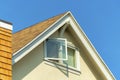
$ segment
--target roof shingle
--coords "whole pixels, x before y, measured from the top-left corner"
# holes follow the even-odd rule
[[[64,13],[62,14],[61,14],[46,20],[42,22],[36,24],[27,28],[13,34],[12,46],[13,52],[14,53],[21,49],[23,47],[31,41],[40,34],[54,23],[63,16],[66,14]]]

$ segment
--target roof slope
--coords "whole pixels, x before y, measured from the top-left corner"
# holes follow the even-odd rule
[[[40,34],[44,31],[59,19],[66,14],[64,13],[59,15],[58,15],[49,19],[42,22],[36,24],[27,28],[13,34],[13,41],[12,45],[13,49],[13,53],[15,53],[16,52],[27,44]]]
[[[16,63],[26,55],[30,53],[29,52],[39,45],[42,42],[46,39],[46,35],[48,37],[61,27],[63,27],[62,25],[69,22],[69,24],[71,28],[71,31],[72,29],[75,33],[75,36],[79,39],[80,45],[84,48],[81,48],[85,50],[85,54],[88,55],[85,57],[89,57],[92,62],[94,67],[96,68],[100,75],[102,75],[103,78],[105,78],[105,80],[115,80],[114,76],[113,75],[102,59],[99,55],[98,53],[88,38],[74,18],[70,12],[68,12],[63,14],[62,14],[55,17],[51,18],[47,20],[37,24],[25,29],[18,32],[14,34],[13,35],[13,54],[14,52],[12,59],[12,65],[14,65]],[[26,44],[28,44],[29,42],[30,44],[26,46]],[[53,25],[56,23],[58,25]],[[37,35],[42,34],[39,36]],[[40,36],[44,35],[43,36],[43,37]],[[44,31],[46,32],[43,32]]]

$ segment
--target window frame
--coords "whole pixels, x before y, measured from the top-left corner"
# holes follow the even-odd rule
[[[75,56],[75,67],[67,65],[69,66],[67,67],[80,71],[80,55],[79,48],[78,48],[73,44],[71,42],[67,42],[67,48],[71,48],[71,49],[75,50],[75,54],[74,52]],[[64,65],[65,65],[63,62],[61,63]]]
[[[66,53],[65,51],[66,55],[66,58],[65,59],[61,58],[51,58],[47,56],[47,39],[44,43],[45,45],[44,49],[45,48],[44,52],[45,50],[45,59],[47,60],[51,59],[49,60],[59,60],[57,61],[62,60],[67,60],[68,59],[67,50],[67,40],[63,38],[53,38],[55,39],[51,38],[53,39],[49,39],[57,42],[57,40],[64,40],[65,42],[65,49]]]
[[[75,65],[76,67],[69,66],[69,65],[67,67],[74,70],[80,71],[80,52],[79,52],[79,48],[77,47],[73,44],[65,39],[63,38],[54,38],[55,39],[58,40],[61,39],[61,40],[65,40],[66,41],[66,46],[67,46],[67,48],[70,48],[75,50]],[[52,59],[46,58],[47,55],[47,50],[46,50],[47,48],[46,48],[46,41],[44,41],[44,48],[45,50],[44,50],[45,51],[45,55],[44,58],[46,60],[50,61],[50,60],[53,60],[54,61],[54,60],[57,60],[58,61],[57,64],[63,65],[61,65],[66,67],[66,64],[63,63],[63,61],[68,59],[68,52],[66,56],[67,56],[67,59],[54,59],[54,58],[53,59],[51,58]],[[53,38],[52,38],[53,39]]]

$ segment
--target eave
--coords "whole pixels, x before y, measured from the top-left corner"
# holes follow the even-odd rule
[[[64,25],[64,24],[69,22],[71,26],[71,27],[74,31],[81,42],[86,50],[87,50],[88,54],[92,59],[94,63],[95,64],[97,65],[99,70],[101,71],[100,74],[104,76],[106,79],[107,80],[115,80],[115,78],[109,69],[100,56],[90,41],[87,37],[85,33],[83,31],[80,26],[75,19],[71,13],[72,12],[67,12],[64,16],[59,19],[53,24],[43,32],[39,35],[26,45],[15,53],[13,55],[13,65],[23,58],[26,55],[31,51],[45,40],[50,36],[56,31]]]

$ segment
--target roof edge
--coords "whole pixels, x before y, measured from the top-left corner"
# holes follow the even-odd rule
[[[102,67],[106,68],[107,72],[111,75],[111,77],[115,80],[115,77],[114,76],[108,67],[105,63],[104,61],[98,53],[97,51],[87,36],[84,32],[80,25],[78,24],[76,20],[72,14],[71,12],[68,12],[71,16],[75,22],[77,26],[79,26],[79,28],[78,29],[82,32],[84,37],[88,44],[88,46],[89,44],[92,49],[96,54],[96,55],[101,62],[104,66]],[[93,56],[92,58],[97,59],[92,55],[94,54],[89,54]],[[112,80],[111,78],[110,80]],[[94,61],[95,61],[95,60],[94,59]],[[97,62],[96,61],[96,63],[97,63]],[[99,66],[99,65],[98,64],[98,66]],[[104,71],[103,72],[104,74]],[[105,77],[106,77],[106,76],[105,75]]]
[[[36,40],[46,32],[52,28],[55,24],[59,23],[59,21],[66,17],[68,15],[70,15],[71,16],[73,20],[76,24],[78,31],[80,31],[82,35],[83,40],[85,43],[84,47],[85,46],[88,50],[89,51],[91,51],[89,53],[97,65],[98,65],[100,62],[101,66],[99,66],[99,68],[104,74],[106,78],[111,80],[115,79],[115,78],[112,73],[102,59],[98,53],[95,48],[86,35],[83,31],[80,26],[75,19],[70,11],[69,11],[65,14],[54,23],[47,29],[35,38],[25,46],[15,53],[13,55],[13,59],[14,59],[19,56],[21,57],[17,59],[19,60],[16,60],[16,62],[13,62],[13,65],[26,55],[31,51],[29,50],[30,51],[26,51],[26,53],[22,55],[23,54],[18,54],[18,53],[31,44],[32,44],[32,42]],[[81,36],[78,34],[80,38],[81,41]],[[46,35],[45,38],[47,38]],[[104,69],[104,70],[102,69],[103,67]],[[96,60],[97,57],[97,62]],[[105,70],[105,72],[103,71]],[[21,55],[23,56],[20,56]],[[111,79],[112,78],[114,79]]]
[[[9,21],[1,20],[0,18],[0,27],[5,28],[11,30],[13,30],[12,23],[8,22]]]
[[[16,55],[21,51],[28,46],[39,37],[52,27],[54,25],[57,23],[64,17],[71,12],[66,12],[64,15],[55,22],[48,28],[39,35],[26,45],[19,50],[17,52],[13,53],[13,60],[15,55]],[[14,64],[14,60],[13,63],[14,65],[16,62]],[[20,55],[20,54],[19,53],[19,55]],[[25,55],[24,54],[24,56],[25,56]]]

